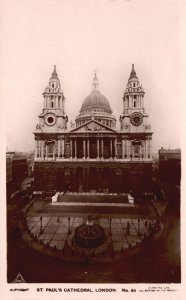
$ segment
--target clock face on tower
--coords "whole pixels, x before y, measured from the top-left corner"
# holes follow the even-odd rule
[[[49,126],[51,126],[55,124],[56,122],[56,116],[53,114],[47,114],[45,117],[45,123]]]
[[[131,115],[130,119],[131,123],[135,126],[139,126],[142,122],[143,121],[143,117],[142,114],[138,113],[135,113]]]

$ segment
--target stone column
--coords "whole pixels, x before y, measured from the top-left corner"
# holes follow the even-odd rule
[[[88,138],[87,143],[87,158],[91,157],[90,156],[90,142]]]
[[[151,141],[149,137],[148,142],[148,158],[152,157],[151,156]]]
[[[48,145],[46,143],[46,159],[48,159]]]
[[[124,158],[124,139],[122,139],[122,158]]]
[[[37,158],[37,140],[35,140],[35,158]]]
[[[142,146],[140,144],[139,148],[140,146],[139,150],[139,154],[141,160],[142,154]]]
[[[104,154],[104,143],[102,138],[101,140],[101,158],[103,158]]]
[[[147,138],[145,141],[145,145],[144,149],[145,148],[144,150],[145,154],[144,152],[144,157],[147,158],[148,157],[147,148]]]
[[[73,151],[72,146],[73,146],[72,143],[72,138],[70,141],[70,156],[72,159],[72,149]]]
[[[63,138],[61,142],[62,144],[62,158],[64,158],[64,157],[65,143]]]
[[[97,138],[97,157],[98,159],[100,155],[99,154],[99,138]]]
[[[117,141],[116,137],[114,141],[115,153],[115,159],[117,156]]]
[[[143,160],[145,156],[145,141],[142,141],[142,148],[141,151],[142,149]]]
[[[76,138],[74,142],[75,144],[75,160],[77,157],[77,142]]]
[[[60,150],[60,158],[62,155],[62,140],[59,140]]]
[[[56,142],[53,147],[53,160],[55,160],[56,150]]]
[[[86,156],[86,149],[85,146],[86,148],[85,142],[85,138],[83,141],[83,158],[87,157]]]
[[[60,140],[58,140],[58,159],[60,156]]]
[[[42,160],[43,157],[43,141],[40,141],[40,156]]]
[[[146,158],[148,158],[149,150],[149,141],[147,137],[146,144]]]
[[[134,153],[133,152],[133,147],[131,141],[130,144],[130,155],[132,155],[132,158]]]
[[[147,138],[146,145],[146,156],[148,159],[149,149],[149,140]]]
[[[127,157],[127,140],[125,138],[125,157]]]
[[[42,155],[42,139],[40,142],[40,150],[39,154],[41,155],[39,155],[41,159]]]
[[[152,140],[151,138],[149,142],[150,144],[150,159],[152,156]]]
[[[40,151],[41,147],[40,140],[38,140],[38,151],[37,154],[39,158],[40,156]]]
[[[129,159],[131,153],[130,152],[130,140],[127,140],[127,146],[128,144],[127,149],[128,147],[127,151],[127,155]]]
[[[146,143],[146,140],[144,140],[143,143],[143,158],[147,157],[146,156],[146,152],[145,151],[146,145],[145,147]]]
[[[112,148],[112,138],[110,141],[110,156],[112,159],[112,151],[113,153]]]
[[[41,158],[43,161],[44,153],[44,141],[42,139],[41,144]]]

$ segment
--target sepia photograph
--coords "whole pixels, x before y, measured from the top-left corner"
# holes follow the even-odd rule
[[[57,284],[58,293],[82,292],[93,293],[109,293],[113,296],[120,287],[113,284],[122,284],[122,298],[126,292],[139,292],[139,284],[147,284],[159,293],[170,284],[181,284],[180,204],[181,174],[181,104],[179,91],[180,87],[180,12],[179,1],[91,0],[34,1],[13,0],[1,2],[1,29],[2,43],[0,56],[2,64],[3,129],[5,136],[4,158],[5,162],[4,176],[5,180],[4,199],[6,216],[4,237],[6,264],[4,272],[8,290],[13,292],[13,286],[23,290],[29,283],[40,284],[37,293],[42,292],[42,284]],[[125,284],[132,284],[129,290],[125,289]],[[45,290],[51,292],[50,285]]]

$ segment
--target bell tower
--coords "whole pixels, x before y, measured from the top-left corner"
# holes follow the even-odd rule
[[[42,112],[39,116],[39,123],[36,127],[36,131],[49,132],[57,132],[62,131],[66,128],[67,118],[65,114],[65,98],[62,91],[61,86],[56,70],[56,66],[55,66],[48,84],[43,93],[44,101],[44,107]]]
[[[148,115],[146,112],[144,104],[144,97],[145,93],[142,86],[139,81],[134,68],[134,64],[132,64],[132,68],[127,84],[123,97],[123,113],[120,117],[120,125],[121,133],[125,134],[125,139],[128,146],[128,154],[132,159],[136,159],[151,160],[152,158],[152,146],[151,148],[152,135],[151,126],[148,121]]]
[[[61,86],[61,84],[56,71],[56,67],[54,64],[54,68],[48,84],[45,89],[43,93],[44,102],[44,106],[42,112],[39,116],[39,122],[36,126],[36,129],[34,133],[35,137],[35,161],[45,161],[54,160],[61,156],[64,151],[64,147],[62,144],[63,140],[62,139],[66,131],[67,127],[68,118],[65,113],[65,98]]]

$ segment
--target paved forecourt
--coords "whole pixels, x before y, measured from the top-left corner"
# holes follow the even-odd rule
[[[63,250],[70,231],[71,232],[77,227],[87,220],[83,217],[70,217],[52,216],[45,216],[47,215],[41,217],[37,216],[27,216],[26,218],[28,229],[36,236],[38,240],[42,240],[44,244],[47,244],[52,247],[56,246],[55,247],[60,250]],[[99,224],[106,230],[110,233],[111,230],[112,241],[113,247],[115,251],[119,251],[136,245],[136,243],[140,243],[145,234],[147,236],[149,233],[149,228],[153,228],[156,224],[156,219],[148,219],[126,218],[112,218],[102,217],[96,219],[95,223]]]

